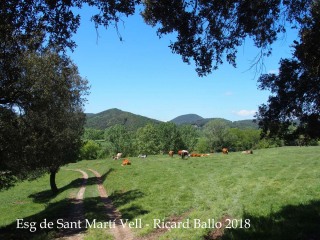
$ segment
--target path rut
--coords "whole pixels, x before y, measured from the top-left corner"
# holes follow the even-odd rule
[[[106,215],[108,219],[115,222],[114,227],[110,228],[112,234],[115,240],[135,240],[134,235],[129,227],[121,224],[121,213],[115,208],[107,194],[107,193],[103,185],[100,173],[93,169],[89,169],[96,177],[97,186],[101,200],[104,204],[105,210]],[[77,171],[81,173],[83,179],[82,184],[75,198],[71,198],[71,202],[73,203],[73,208],[69,217],[66,221],[71,222],[76,222],[80,221],[82,226],[84,225],[83,223],[85,220],[83,200],[87,182],[88,178],[88,174],[84,171],[80,169],[72,170],[71,168],[66,170]],[[70,228],[60,233],[64,237],[60,237],[57,239],[64,240],[82,240],[84,236],[81,229],[74,228]]]
[[[107,215],[109,220],[114,221],[115,221],[115,225],[114,228],[111,228],[111,231],[115,239],[116,240],[135,240],[134,235],[131,230],[128,226],[123,226],[121,223],[121,213],[115,208],[107,194],[107,193],[102,183],[102,181],[100,173],[95,170],[91,169],[88,169],[92,172],[93,172],[97,179],[97,185],[100,197],[105,206],[106,214]]]
[[[82,176],[82,183],[80,188],[75,198],[71,198],[71,203],[73,203],[73,209],[71,209],[71,213],[68,219],[64,220],[67,222],[76,222],[80,221],[82,226],[83,225],[85,220],[83,200],[87,182],[88,178],[88,174],[84,171],[80,169],[73,170],[69,169],[66,170],[81,172]],[[64,236],[58,239],[69,240],[82,240],[83,238],[82,228],[68,228],[61,232],[61,236],[62,234]]]

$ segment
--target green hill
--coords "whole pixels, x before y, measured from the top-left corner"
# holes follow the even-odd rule
[[[184,114],[186,115],[182,115],[175,118],[170,121],[171,122],[172,122],[178,125],[183,124],[192,124],[197,122],[200,121],[204,120],[204,118],[198,115],[194,114]]]
[[[109,127],[111,127],[117,124],[123,125],[125,126],[130,130],[135,130],[146,125],[148,123],[153,123],[157,124],[161,122],[160,121],[142,116],[127,112],[114,108],[115,109],[111,109],[95,114],[87,114],[87,119],[86,126],[84,127],[103,130]]]
[[[116,108],[114,108],[96,114],[90,113],[86,113],[87,121],[85,128],[91,128],[103,130],[114,125],[118,124],[126,126],[130,130],[136,130],[141,127],[143,127],[148,123],[152,123],[156,124],[161,123],[161,121],[153,119],[143,116],[120,110]],[[251,120],[242,120],[233,122],[229,120],[222,118],[204,118],[196,114],[186,114],[177,117],[168,122],[174,122],[176,125],[189,124],[194,125],[200,128],[204,127],[209,121],[217,119],[225,121],[227,125],[233,128],[246,129],[258,129],[258,125]]]
[[[252,121],[254,120],[245,120],[233,121],[233,122],[229,120],[222,118],[207,118],[201,121],[196,124],[200,127],[202,127],[207,123],[212,120],[218,119],[226,122],[227,125],[232,128],[245,129],[258,129],[258,124],[254,122]]]
[[[243,120],[235,121],[232,123],[232,127],[234,128],[245,129],[258,129],[258,123],[254,122],[253,123],[253,119],[248,119],[250,120]]]
[[[233,128],[246,129],[258,129],[258,124],[253,122],[253,120],[241,120],[232,122],[232,121],[222,118],[204,118],[198,115],[194,114],[185,114],[187,115],[182,115],[175,118],[170,121],[178,125],[185,124],[189,124],[197,126],[201,128],[202,127],[210,121],[218,119],[226,122],[227,125]]]

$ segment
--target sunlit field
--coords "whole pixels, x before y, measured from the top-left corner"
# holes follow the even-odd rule
[[[320,147],[284,147],[278,148],[256,150],[253,154],[245,155],[238,152],[232,152],[227,155],[215,153],[205,157],[190,158],[183,160],[176,155],[172,158],[166,155],[149,156],[145,159],[134,157],[127,157],[133,165],[121,166],[121,162],[110,159],[83,161],[63,167],[57,175],[57,183],[60,190],[59,195],[51,196],[48,175],[34,181],[21,183],[9,190],[0,192],[0,238],[47,238],[61,236],[60,229],[38,228],[32,233],[29,226],[17,229],[17,219],[23,219],[27,222],[53,221],[67,216],[73,208],[70,199],[76,195],[82,183],[81,174],[69,169],[81,169],[89,174],[83,201],[85,217],[89,221],[109,221],[105,215],[93,173],[87,169],[94,169],[102,175],[103,184],[114,205],[122,214],[122,218],[133,222],[138,220],[142,224],[131,229],[137,238],[150,239],[317,239],[320,235]],[[85,239],[112,239],[109,229],[93,228],[89,230],[82,229]],[[170,230],[160,228],[170,225]]]

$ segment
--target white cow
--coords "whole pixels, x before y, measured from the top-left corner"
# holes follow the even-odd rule
[[[241,152],[243,153],[241,154],[253,154],[253,151],[251,150],[246,150]]]
[[[189,152],[186,150],[179,150],[178,152],[178,156],[179,154],[183,160],[186,156],[189,157],[190,156]]]
[[[117,153],[115,157],[114,155],[113,158],[114,160],[118,160],[121,159],[122,155],[122,153]]]

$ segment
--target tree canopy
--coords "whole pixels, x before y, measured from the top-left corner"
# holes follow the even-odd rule
[[[163,0],[159,1],[147,0],[143,2],[145,8],[142,14],[146,22],[153,26],[157,26],[159,36],[173,32],[177,33],[177,39],[169,45],[173,52],[181,55],[184,62],[190,63],[192,59],[196,65],[196,70],[200,77],[206,75],[223,63],[224,59],[229,63],[236,67],[236,61],[237,47],[242,45],[247,37],[253,38],[255,46],[262,49],[262,55],[268,55],[272,52],[270,46],[277,38],[278,34],[286,31],[286,24],[299,24],[307,13],[312,0],[299,0],[295,1],[279,0],[244,1],[240,0],[216,0],[206,1],[202,0],[174,1]]]
[[[112,144],[113,152],[113,154],[122,153],[123,153],[124,156],[128,154],[131,150],[132,144],[132,138],[130,132],[126,129],[124,125],[117,124],[105,130],[105,140],[106,140]]]
[[[42,53],[26,52],[19,61],[19,66],[22,72],[20,79],[17,82],[21,87],[16,89],[21,92],[21,96],[25,96],[28,101],[20,101],[8,108],[1,106],[0,111],[0,123],[1,129],[0,142],[1,150],[0,155],[1,177],[3,181],[2,187],[9,186],[13,175],[20,179],[36,177],[45,172],[51,173],[51,186],[53,191],[57,190],[54,176],[61,166],[65,164],[76,160],[82,143],[81,139],[85,118],[83,111],[84,96],[87,94],[87,81],[79,76],[76,66],[68,58],[63,58],[56,53],[50,51],[46,51]]]
[[[247,37],[251,37],[256,46],[264,50],[265,55],[270,54],[270,45],[276,40],[279,33],[285,32],[288,26],[301,26],[305,17],[310,15],[310,10],[314,0],[298,0],[294,1],[280,0],[243,1],[239,0],[213,0],[209,1],[199,0],[179,0],[175,1],[161,0],[127,0],[123,1],[117,0],[86,0],[28,1],[10,0],[2,4],[0,22],[2,34],[1,44],[7,46],[9,42],[13,50],[22,49],[26,47],[35,49],[44,44],[54,46],[60,50],[64,51],[68,48],[74,49],[76,45],[71,36],[76,33],[80,23],[80,16],[75,13],[76,9],[88,5],[97,9],[97,13],[91,16],[97,27],[101,25],[105,27],[116,26],[126,16],[134,14],[138,6],[146,23],[157,28],[159,36],[176,32],[176,40],[169,45],[172,51],[182,56],[183,61],[189,63],[193,60],[196,65],[196,70],[200,76],[206,75],[223,63],[224,59],[235,67],[237,47],[243,44]]]
[[[229,131],[230,127],[223,121],[218,119],[208,122],[205,126],[205,135],[210,143],[210,151],[218,151],[222,149],[224,147],[226,147],[230,145],[230,133]]]
[[[268,103],[260,106],[257,118],[260,122],[259,125],[263,130],[265,135],[273,136],[277,135],[286,138],[290,137],[290,135],[303,135],[308,139],[320,139],[320,47],[319,43],[320,35],[320,1],[314,1],[311,10],[311,14],[302,19],[302,27],[299,34],[301,42],[295,41],[293,55],[291,59],[282,59],[280,62],[279,74],[272,74],[262,75],[259,79],[260,89],[265,90],[270,90],[272,95],[268,98]],[[293,121],[297,126],[293,132],[289,127]]]

